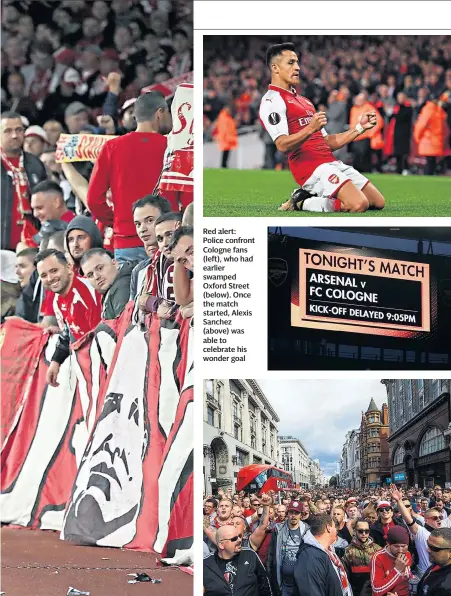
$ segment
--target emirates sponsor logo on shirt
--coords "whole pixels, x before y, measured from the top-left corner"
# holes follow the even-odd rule
[[[332,184],[337,184],[339,181],[339,179],[337,175],[335,174],[331,174],[328,179],[328,181]]]

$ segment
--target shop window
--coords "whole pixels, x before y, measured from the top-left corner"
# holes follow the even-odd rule
[[[404,460],[405,455],[405,451],[404,447],[400,446],[396,449],[394,456],[394,459],[393,464],[395,465],[402,464]]]
[[[420,444],[419,455],[420,457],[426,455],[439,451],[445,448],[445,440],[443,434],[438,427],[433,427],[424,434]]]

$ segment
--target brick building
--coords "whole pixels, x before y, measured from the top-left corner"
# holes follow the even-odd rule
[[[374,488],[388,484],[390,476],[389,447],[387,439],[389,435],[388,406],[384,403],[380,411],[373,398],[371,400],[368,409],[364,414],[362,411],[362,419],[360,427],[360,475],[362,488]]]

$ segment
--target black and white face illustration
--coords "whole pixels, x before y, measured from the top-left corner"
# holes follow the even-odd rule
[[[71,501],[66,514],[63,535],[78,542],[102,545],[103,538],[111,546],[121,546],[131,541],[136,533],[136,522],[141,502],[143,478],[142,463],[148,448],[149,436],[148,420],[145,401],[147,376],[142,374],[146,369],[148,346],[144,334],[134,327],[124,338],[118,356],[100,415],[81,462]]]

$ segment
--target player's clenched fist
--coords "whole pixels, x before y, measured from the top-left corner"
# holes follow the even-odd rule
[[[327,124],[327,120],[326,113],[324,112],[318,112],[313,115],[313,116],[309,125],[309,126],[312,130],[312,133],[319,131]]]
[[[362,115],[359,119],[359,123],[360,123],[364,130],[368,130],[376,126],[377,122],[376,112],[374,111],[370,111],[372,112],[367,112]]]

